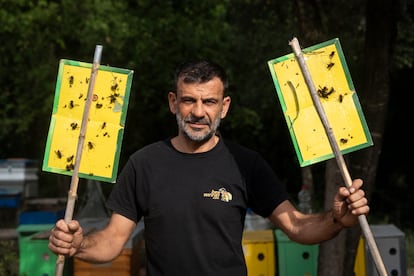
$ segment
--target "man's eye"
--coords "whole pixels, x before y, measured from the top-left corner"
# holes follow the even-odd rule
[[[217,102],[214,100],[206,100],[204,103],[204,104],[209,105],[215,105]]]
[[[188,104],[195,102],[191,99],[182,99],[182,102]]]

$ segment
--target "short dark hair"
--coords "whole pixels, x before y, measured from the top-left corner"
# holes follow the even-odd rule
[[[194,60],[181,63],[176,69],[174,77],[175,85],[177,88],[178,81],[181,80],[185,83],[204,83],[209,81],[215,77],[217,77],[223,82],[224,91],[226,91],[228,87],[228,81],[227,76],[225,71],[219,64],[206,60]]]

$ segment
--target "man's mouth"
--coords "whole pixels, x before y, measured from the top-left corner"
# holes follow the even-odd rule
[[[195,122],[188,122],[186,123],[195,128],[203,128],[209,125],[205,123]]]

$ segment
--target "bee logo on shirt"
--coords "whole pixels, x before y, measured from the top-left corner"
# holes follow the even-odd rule
[[[212,191],[208,193],[204,193],[203,197],[208,197],[216,200],[220,200],[224,202],[228,202],[232,200],[232,194],[229,192],[224,188],[220,188],[217,192],[217,190],[210,190]]]

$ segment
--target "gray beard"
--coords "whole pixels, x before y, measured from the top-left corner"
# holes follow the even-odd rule
[[[196,142],[203,142],[208,140],[215,135],[216,132],[220,124],[221,120],[220,116],[211,124],[209,124],[210,128],[210,130],[208,133],[202,134],[197,131],[188,131],[186,128],[186,121],[191,121],[191,118],[187,119],[182,118],[180,113],[176,113],[176,119],[179,130],[189,139]]]

